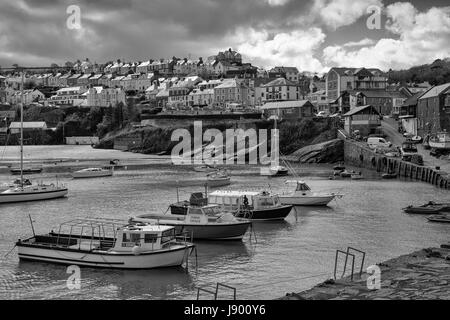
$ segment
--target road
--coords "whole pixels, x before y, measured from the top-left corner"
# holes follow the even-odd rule
[[[382,122],[382,126],[383,132],[387,135],[387,139],[395,145],[401,146],[402,142],[405,140],[402,134],[398,132],[398,126],[396,120],[389,118],[385,117]],[[450,160],[440,159],[430,156],[429,150],[425,150],[422,145],[423,144],[418,144],[418,153],[422,155],[424,161],[424,165],[430,167],[435,167],[439,166],[441,170],[446,172],[450,175]]]

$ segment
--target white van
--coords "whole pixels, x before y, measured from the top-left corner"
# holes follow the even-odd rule
[[[373,149],[381,147],[384,148],[390,148],[392,145],[392,143],[387,141],[383,138],[379,137],[370,137],[367,139],[367,143],[369,147],[369,148]]]

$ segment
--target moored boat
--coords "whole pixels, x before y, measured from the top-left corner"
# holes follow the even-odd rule
[[[318,193],[312,192],[309,186],[303,181],[288,181],[285,183],[295,183],[296,187],[294,191],[290,193],[286,194],[281,194],[279,197],[282,204],[300,206],[326,206],[330,202],[337,197],[341,196],[333,193]]]
[[[208,187],[218,187],[225,186],[231,184],[231,178],[227,171],[221,170],[217,170],[217,171],[207,174],[207,178],[206,180]]]
[[[282,204],[278,195],[272,194],[266,191],[219,191],[221,190],[212,192],[208,196],[208,204],[219,204],[223,210],[232,212],[235,217],[259,221],[282,220],[288,216],[294,206],[290,205],[284,205]]]
[[[272,167],[265,168],[261,168],[261,175],[263,176],[276,177],[281,176],[285,176],[289,175],[289,169],[283,166],[270,166]]]
[[[382,178],[385,179],[395,179],[397,178],[397,174],[395,173],[384,173],[386,174],[382,174]]]
[[[113,169],[95,168],[87,168],[85,169],[79,170],[72,173],[72,177],[75,179],[90,178],[103,177],[112,176],[113,174]]]
[[[19,259],[44,262],[93,267],[124,269],[147,269],[165,267],[180,266],[185,262],[195,245],[185,240],[181,240],[175,236],[175,228],[171,226],[155,225],[140,223],[129,223],[113,219],[91,219],[78,219],[67,222],[60,225],[57,233],[52,231],[48,234],[36,235],[27,239],[17,241]]]
[[[428,143],[431,148],[442,150],[450,150],[450,133],[446,132],[440,132],[433,135],[429,137]]]
[[[38,174],[42,172],[43,170],[43,168],[39,167],[31,167],[27,168],[23,168],[23,171],[22,169],[23,174]],[[11,168],[10,171],[12,175],[20,175],[21,173],[21,169],[19,168]]]
[[[438,215],[433,215],[426,218],[431,222],[448,223],[450,223],[450,216],[443,214],[436,214]]]
[[[68,190],[66,186],[58,184],[42,184],[34,185],[21,185],[10,188],[0,193],[0,204],[5,203],[25,202],[47,200],[60,198],[64,197],[68,194]]]
[[[168,225],[176,227],[178,232],[186,231],[192,233],[193,239],[210,240],[241,240],[252,223],[246,220],[240,220],[236,218],[229,212],[225,212],[217,205],[206,205],[204,206],[188,206],[186,215],[162,214],[146,214],[135,217],[133,221],[148,223]]]
[[[420,206],[415,206],[411,205],[407,207],[403,208],[403,211],[410,214],[438,214],[444,212],[450,212],[450,204],[438,204],[432,201],[430,201],[430,202]]]

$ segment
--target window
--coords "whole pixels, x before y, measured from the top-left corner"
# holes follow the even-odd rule
[[[144,242],[147,243],[156,243],[157,241],[158,235],[156,234],[145,234],[144,238]]]
[[[162,236],[161,243],[165,243],[174,239],[175,235],[175,229],[169,229],[171,230],[164,231],[162,234]]]
[[[123,233],[122,244],[123,247],[125,247],[129,245],[133,245],[137,243],[140,243],[140,234],[138,233]]]

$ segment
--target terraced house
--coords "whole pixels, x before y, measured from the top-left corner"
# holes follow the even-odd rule
[[[300,91],[300,87],[294,83],[284,78],[278,78],[266,84],[262,85],[263,89],[262,103],[272,102],[277,101],[289,101],[300,100],[303,98]]]
[[[223,106],[229,103],[236,103],[245,106],[249,105],[249,91],[247,86],[242,81],[235,79],[230,79],[225,81],[220,85],[216,86],[214,89],[214,99],[216,104]]]
[[[326,92],[328,100],[335,102],[340,106],[349,105],[349,101],[345,98],[343,94],[350,91],[371,90],[386,90],[387,86],[387,78],[381,70],[373,68],[365,69],[367,68],[331,68],[325,77],[326,81]]]
[[[419,97],[417,107],[418,135],[423,136],[429,133],[435,133],[444,131],[450,132],[450,82],[445,84],[433,87]]]

